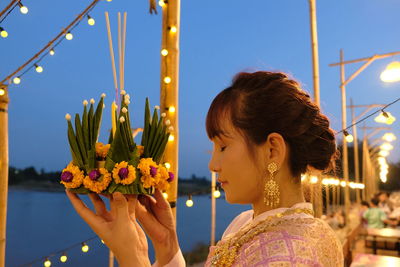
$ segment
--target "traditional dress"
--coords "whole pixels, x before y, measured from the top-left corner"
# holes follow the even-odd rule
[[[339,267],[343,266],[343,262],[342,245],[331,228],[323,221],[312,216],[312,205],[309,203],[298,203],[289,208],[280,208],[264,212],[253,219],[253,210],[249,210],[242,213],[234,219],[225,231],[221,239],[216,246],[210,247],[210,252],[205,267],[216,266],[220,267],[227,266],[243,267],[252,266],[267,266],[271,267],[280,266],[302,266]],[[186,266],[181,252],[180,250],[166,267],[177,267]]]

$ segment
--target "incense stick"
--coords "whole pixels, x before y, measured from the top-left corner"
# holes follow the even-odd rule
[[[105,12],[106,23],[108,36],[109,43],[109,47],[112,64],[112,68],[113,72],[114,83],[116,94],[116,101],[118,101],[118,89],[117,76],[115,62],[113,47],[111,32],[110,23],[109,19],[108,12]]]

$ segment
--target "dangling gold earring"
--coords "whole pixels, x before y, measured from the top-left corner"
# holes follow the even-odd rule
[[[274,180],[274,173],[278,170],[277,163],[273,162],[268,164],[268,171],[270,175],[269,179],[268,180],[265,184],[264,191],[264,204],[272,208],[276,207],[279,204],[280,200],[280,192],[278,183]]]

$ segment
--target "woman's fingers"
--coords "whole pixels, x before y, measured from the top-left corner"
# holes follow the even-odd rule
[[[113,193],[113,194],[111,206],[111,210],[114,211],[115,216],[117,223],[121,223],[123,224],[129,222],[130,222],[130,218],[128,208],[128,204],[127,200],[123,194],[119,192],[118,192]]]
[[[153,242],[160,242],[165,241],[164,239],[166,238],[168,233],[167,229],[163,227],[163,226],[156,218],[152,213],[147,210],[145,206],[138,202],[136,206],[136,212],[135,214],[137,219],[140,223],[144,230],[148,235]]]
[[[66,193],[69,199],[77,213],[81,216],[83,220],[95,230],[97,229],[99,224],[105,222],[102,218],[95,215],[92,210],[90,210],[76,194],[66,190]]]
[[[97,215],[102,216],[105,220],[109,222],[112,221],[112,217],[108,210],[107,210],[106,206],[104,202],[100,197],[99,195],[94,193],[90,193],[89,196],[89,197],[92,202],[95,209]]]

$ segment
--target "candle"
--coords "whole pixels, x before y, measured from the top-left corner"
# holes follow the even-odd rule
[[[112,129],[113,137],[115,136],[116,128],[116,112],[117,104],[116,106],[115,101],[113,101],[111,108],[112,124]]]

